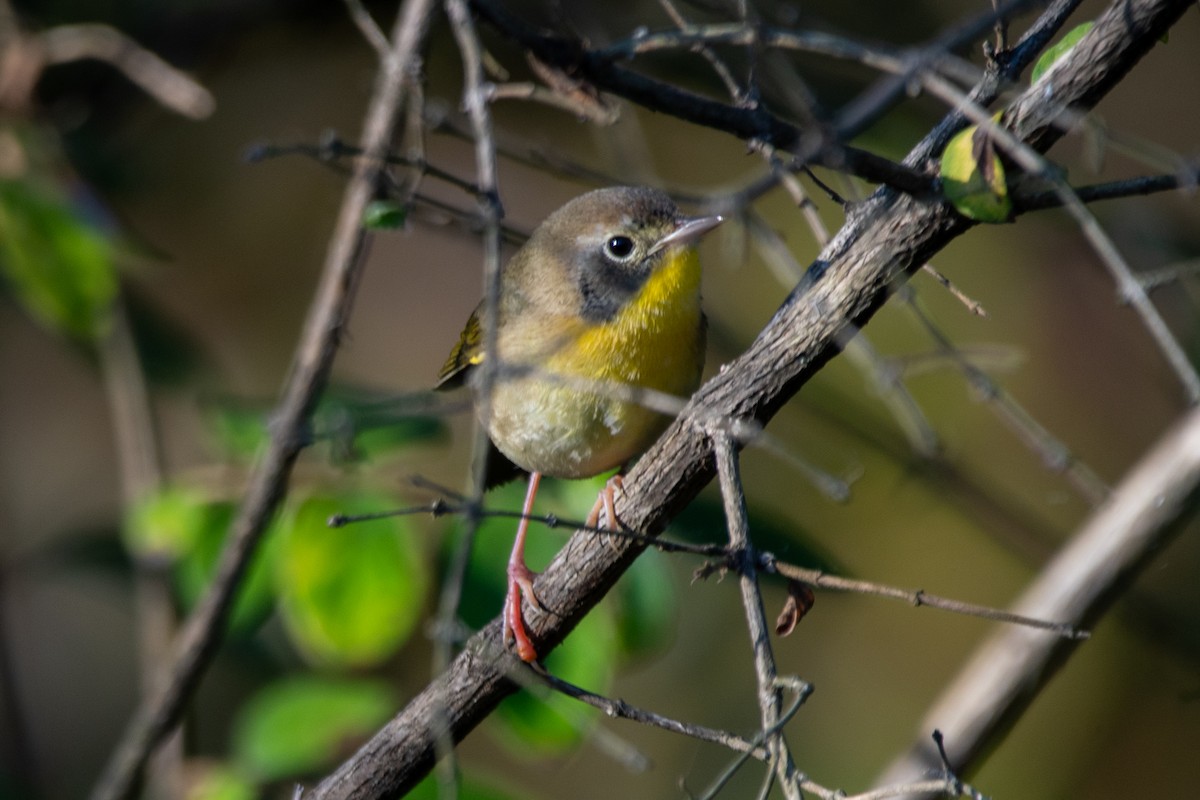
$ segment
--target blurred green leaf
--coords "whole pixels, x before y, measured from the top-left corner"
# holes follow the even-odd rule
[[[330,440],[336,461],[345,461],[377,458],[422,442],[444,440],[448,435],[448,427],[442,419],[432,416],[413,415],[404,408],[405,398],[383,398],[344,387],[336,387],[323,396],[314,415],[314,427],[320,437]]]
[[[91,341],[106,332],[111,308],[117,289],[112,247],[108,237],[81,217],[58,187],[21,180],[0,180],[0,271],[11,285],[16,298],[33,317],[52,329],[79,340]]]
[[[973,125],[956,134],[947,145],[941,157],[939,174],[942,181],[944,195],[962,215],[979,222],[998,223],[1007,221],[1011,213],[1011,199],[1008,193],[1004,167],[998,155],[992,138],[985,130]],[[993,118],[999,123],[1001,113]]]
[[[189,800],[255,800],[259,795],[256,785],[237,770],[222,764],[214,766],[190,767],[189,771],[200,771],[199,777],[192,782],[185,796]]]
[[[505,699],[496,710],[494,731],[510,751],[524,757],[560,754],[578,745],[593,724],[598,713],[596,709],[558,693],[522,691]],[[544,662],[549,672],[575,685],[602,694],[608,691],[616,659],[616,629],[610,609],[601,605],[587,615],[561,645],[545,657]]]
[[[125,545],[135,556],[159,559],[176,559],[193,548],[198,539],[208,531],[222,528],[228,524],[230,516],[228,506],[212,503],[206,495],[198,490],[181,486],[172,486],[161,489],[144,498],[130,509],[123,530]],[[223,535],[223,530],[215,530],[217,536]]]
[[[263,783],[312,774],[333,765],[347,755],[390,717],[398,707],[398,700],[390,687],[383,682],[303,676],[284,679],[264,688],[242,708],[234,725],[232,752],[239,766]]]
[[[448,425],[438,417],[407,413],[396,399],[380,399],[337,386],[324,395],[314,411],[312,425],[317,440],[329,442],[335,463],[376,459],[420,443],[443,440],[448,437]],[[220,449],[230,457],[241,459],[253,457],[269,440],[266,408],[238,402],[224,402],[208,408],[208,424]]]
[[[428,580],[426,566],[407,517],[396,517],[356,523],[340,528],[329,528],[327,522],[335,514],[357,514],[383,511],[395,507],[395,500],[382,495],[351,494],[310,497],[288,512],[283,520],[274,578],[284,622],[294,642],[312,662],[361,667],[376,664],[391,655],[410,636],[419,620]]]
[[[192,546],[178,562],[175,570],[176,582],[185,606],[190,609],[194,606],[212,579],[236,509],[231,502],[210,502],[205,513],[194,518],[202,523],[192,533]],[[237,595],[229,626],[232,633],[250,633],[259,626],[272,608],[271,577],[271,564],[277,544],[274,525],[266,533],[251,562]]]
[[[363,227],[370,229],[397,229],[404,225],[406,218],[406,212],[403,206],[391,200],[374,200],[369,203],[364,212]]]
[[[1045,50],[1035,63],[1031,75],[1031,83],[1036,83],[1041,77],[1048,70],[1060,59],[1067,54],[1094,25],[1092,21],[1080,24],[1071,30],[1058,42]]]
[[[509,791],[498,787],[493,780],[481,778],[475,775],[463,775],[455,797],[459,800],[517,800],[517,798],[529,798],[526,792]],[[444,796],[440,793],[437,774],[431,774],[405,795],[405,800],[440,800]]]
[[[615,601],[617,633],[617,641],[622,658],[630,660],[643,657],[665,650],[673,636],[677,613],[676,592],[666,555],[656,550],[650,549],[642,553],[618,583],[610,598]]]
[[[253,408],[229,402],[210,405],[207,409],[205,416],[208,428],[212,434],[218,447],[227,457],[248,460],[269,442],[269,433],[266,423],[266,413],[263,409]]]

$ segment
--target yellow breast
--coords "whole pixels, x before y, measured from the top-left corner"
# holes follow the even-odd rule
[[[642,387],[679,396],[688,395],[697,387],[703,363],[704,325],[700,304],[700,267],[693,247],[670,251],[635,297],[610,320],[596,325],[576,321],[564,329],[559,343],[538,367],[541,373],[502,382],[496,387],[488,431],[498,448],[518,466],[558,477],[586,477],[617,467],[641,453],[669,423],[670,417],[619,397],[620,391],[587,390],[579,382],[593,382],[620,387]]]

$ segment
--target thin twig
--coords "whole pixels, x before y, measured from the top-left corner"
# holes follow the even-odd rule
[[[464,72],[463,103],[471,125],[475,148],[477,197],[485,225],[483,233],[483,266],[485,306],[484,351],[487,355],[480,371],[478,403],[480,419],[489,419],[493,387],[497,378],[497,325],[499,304],[502,207],[499,196],[496,149],[493,136],[489,104],[489,84],[485,83],[483,50],[465,0],[446,0],[445,9],[461,56]],[[468,562],[479,520],[478,516],[470,515],[456,553],[439,602],[438,621],[447,626],[456,619]],[[435,741],[439,757],[438,780],[444,791],[457,781],[454,763],[454,741],[444,699],[435,696],[432,710]],[[490,444],[485,427],[477,422],[474,439],[475,462],[471,477],[472,506],[480,504],[486,487],[487,458],[483,456]],[[444,674],[450,660],[451,652],[447,643],[438,642],[434,648],[434,677]]]
[[[535,672],[540,675],[547,686],[567,696],[580,701],[598,709],[611,718],[619,718],[658,728],[706,742],[717,744],[764,761],[769,760],[769,753],[766,747],[729,732],[672,719],[656,713],[639,708],[619,699],[611,699],[583,689],[535,667]]]
[[[364,126],[367,157],[361,160],[347,189],[314,301],[274,418],[275,430],[265,456],[255,469],[221,557],[212,583],[181,631],[171,666],[151,696],[141,702],[92,794],[93,800],[115,800],[132,795],[144,764],[156,744],[173,729],[206,667],[215,655],[235,592],[267,524],[282,497],[290,471],[305,442],[304,432],[314,404],[325,384],[350,309],[366,249],[366,235],[360,221],[385,163],[382,158],[389,146],[403,96],[405,77],[428,23],[433,0],[415,0],[404,5],[397,20],[392,53],[381,69]]]
[[[1012,395],[998,384],[983,370],[970,361],[963,352],[954,346],[947,336],[910,294],[902,294],[907,307],[934,341],[940,353],[952,360],[969,384],[997,416],[1018,436],[1019,440],[1038,456],[1047,469],[1057,474],[1063,474],[1087,502],[1095,507],[1108,496],[1108,485],[1065,444],[1034,418]]]
[[[391,46],[385,34],[371,15],[369,10],[363,5],[362,0],[343,0],[351,19],[358,28],[367,42],[375,51],[381,62],[390,57]]]
[[[96,23],[58,26],[39,33],[37,39],[47,64],[52,65],[87,59],[101,60],[119,70],[132,82],[139,86],[162,105],[182,115],[195,119],[202,119],[210,115],[215,108],[215,101],[210,92],[192,78],[138,44],[124,33],[110,26]]]
[[[351,524],[399,516],[428,515],[435,517],[458,514],[468,518],[527,520],[547,527],[626,540],[667,553],[688,554],[715,560],[700,566],[694,573],[694,579],[704,579],[714,573],[737,568],[737,553],[725,545],[682,542],[659,536],[652,536],[625,528],[617,529],[601,526],[588,526],[583,522],[552,515],[524,514],[519,511],[478,507],[444,487],[415,476],[412,484],[447,495],[453,501],[437,500],[429,504],[355,515],[336,514],[328,520],[329,526],[336,528]],[[873,581],[846,578],[780,561],[771,553],[759,553],[756,561],[757,567],[767,574],[774,574],[818,588],[900,600],[915,607],[927,606],[963,615],[1051,631],[1066,638],[1086,639],[1090,634],[1071,625],[1047,620],[1021,617],[1004,610],[931,594],[921,589],[907,589]]]
[[[780,717],[782,708],[782,693],[777,682],[777,670],[771,645],[768,625],[758,585],[755,553],[750,541],[744,498],[736,452],[731,438],[722,431],[713,438],[718,472],[728,528],[730,551],[737,555],[739,582],[753,650],[763,731],[774,729]],[[795,769],[790,750],[780,731],[767,739],[773,770],[789,800],[799,800],[800,792],[795,777]]]
[[[921,589],[909,590],[868,581],[829,575],[819,570],[808,569],[775,560],[773,555],[765,553],[760,556],[760,566],[764,572],[777,574],[817,588],[848,592],[900,600],[916,607],[927,606],[960,614],[1052,632],[1063,638],[1078,640],[1090,638],[1090,632],[1080,629],[1069,623],[1049,621],[1045,619],[1025,616],[1002,610],[930,594]]]
[[[161,488],[163,480],[159,440],[145,375],[139,357],[124,299],[119,293],[110,308],[109,331],[99,339],[97,350],[111,415],[120,472],[123,508],[128,512]],[[156,555],[147,556],[135,551],[135,605],[137,621],[140,691],[143,696],[151,696],[159,675],[170,663],[172,641],[178,624],[168,568]],[[181,727],[160,748],[148,765],[148,786],[153,794],[166,800],[183,797],[184,791],[183,761],[184,743]]]

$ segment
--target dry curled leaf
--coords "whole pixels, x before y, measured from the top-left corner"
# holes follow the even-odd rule
[[[781,636],[788,636],[813,606],[815,602],[815,596],[810,587],[806,584],[793,580],[788,580],[788,597],[776,621],[776,633]]]

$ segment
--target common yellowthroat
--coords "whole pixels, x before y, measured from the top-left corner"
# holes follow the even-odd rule
[[[529,474],[529,485],[508,568],[508,588],[504,610],[505,641],[514,640],[519,657],[528,662],[538,658],[522,618],[521,596],[540,608],[531,586],[535,574],[525,564],[524,549],[529,516],[541,475],[578,480],[621,466],[644,451],[670,422],[669,418],[638,403],[619,387],[645,388],[678,396],[690,395],[698,385],[703,364],[706,324],[701,308],[699,260],[693,246],[697,238],[723,221],[720,216],[686,217],[663,191],[638,186],[598,189],[574,199],[550,215],[500,271],[498,317],[495,324],[497,365],[489,403],[481,402],[476,369],[485,359],[486,304],[475,309],[439,374],[438,389],[473,383],[479,417],[496,449],[507,461]],[[489,458],[489,486],[516,475],[513,467],[494,457]],[[588,519],[594,525],[603,506],[614,526],[611,481]]]

